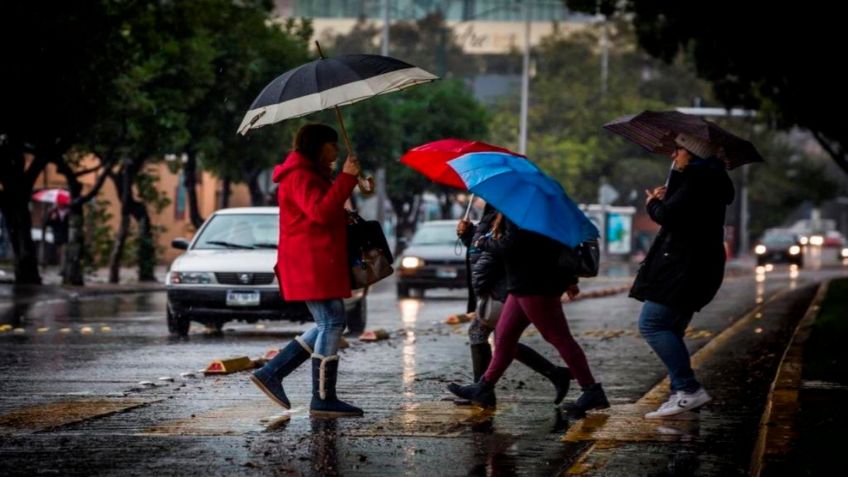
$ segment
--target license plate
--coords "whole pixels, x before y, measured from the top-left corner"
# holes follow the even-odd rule
[[[436,273],[436,278],[456,278],[458,274],[456,268],[450,267],[445,267],[441,268],[437,268]]]
[[[228,290],[226,298],[226,306],[258,306],[260,303],[260,293],[257,291],[238,291]]]

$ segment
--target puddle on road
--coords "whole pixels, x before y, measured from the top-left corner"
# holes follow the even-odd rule
[[[297,414],[299,410],[286,411],[278,405],[264,401],[246,401],[237,405],[215,409],[211,411],[186,418],[161,423],[140,433],[142,435],[179,436],[221,436],[240,435],[255,432],[271,431],[281,429],[289,422],[292,415]]]
[[[19,409],[0,416],[0,434],[37,432],[56,428],[70,424],[125,411],[158,401],[149,399],[101,399],[99,400],[84,400],[66,401],[42,404]]]

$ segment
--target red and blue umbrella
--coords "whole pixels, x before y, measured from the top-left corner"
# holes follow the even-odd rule
[[[463,155],[447,163],[459,176],[469,191],[481,197],[502,213],[520,228],[538,233],[571,247],[599,237],[598,229],[569,197],[559,183],[547,175],[533,163],[520,156],[501,152],[476,152]]]
[[[401,157],[400,162],[422,174],[434,182],[467,191],[466,185],[455,171],[448,165],[448,161],[452,160],[469,153],[476,152],[500,152],[522,157],[524,156],[504,148],[480,141],[456,139],[451,138],[431,142],[412,148]]]

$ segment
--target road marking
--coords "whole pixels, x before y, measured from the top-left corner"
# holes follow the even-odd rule
[[[476,406],[458,406],[452,401],[430,401],[405,405],[402,409],[364,429],[351,429],[350,435],[360,437],[456,437],[470,431],[471,426],[483,423],[513,408],[513,406],[499,406],[498,410],[486,409]]]
[[[0,415],[0,434],[25,433],[39,432],[121,412],[158,401],[149,399],[82,399],[84,400],[62,401],[25,407],[5,414]]]
[[[291,419],[292,414],[305,414],[305,410],[295,409],[287,411],[266,399],[260,400],[247,400],[235,405],[219,408],[189,417],[160,423],[140,433],[140,435],[169,436],[227,436],[274,430],[278,429]]]

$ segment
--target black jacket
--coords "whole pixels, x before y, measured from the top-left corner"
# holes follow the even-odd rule
[[[559,266],[558,260],[565,246],[545,236],[519,228],[508,219],[504,219],[504,231],[499,239],[489,236],[482,237],[477,243],[481,250],[493,253],[502,257],[505,265],[507,291],[511,294],[522,296],[533,295],[549,296],[553,295],[560,296],[570,285],[578,283],[577,277]]]
[[[502,256],[493,252],[484,251],[472,245],[477,241],[490,232],[492,224],[498,212],[488,204],[479,223],[468,228],[461,238],[468,251],[470,278],[470,285],[475,297],[490,296],[500,301],[505,301],[507,295],[505,266]]]
[[[712,300],[722,283],[725,263],[724,228],[726,206],[734,200],[734,189],[721,160],[694,160],[681,172],[673,171],[664,200],[650,200],[647,206],[647,211],[653,220],[662,226],[637,274],[630,296],[641,301],[649,300],[683,311],[698,311]]]

